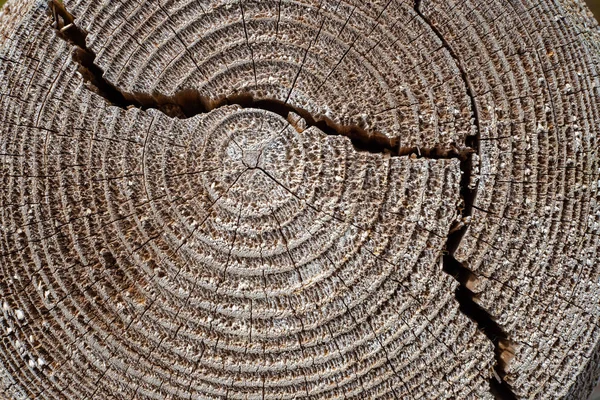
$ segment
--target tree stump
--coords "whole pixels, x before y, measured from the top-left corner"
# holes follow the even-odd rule
[[[494,399],[586,398],[599,374],[600,227],[598,133],[600,121],[600,28],[580,0],[259,0],[163,0],[141,1],[10,0],[0,15],[0,336],[0,388],[5,399]]]

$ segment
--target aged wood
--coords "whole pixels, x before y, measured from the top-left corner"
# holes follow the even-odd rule
[[[0,15],[0,303],[0,390],[6,399],[376,399],[513,399],[586,398],[600,374],[599,326],[600,168],[598,163],[600,28],[582,2],[575,0],[372,0],[226,0],[78,1],[10,0]]]

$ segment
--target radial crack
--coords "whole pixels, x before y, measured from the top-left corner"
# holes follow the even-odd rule
[[[171,117],[183,119],[206,113],[227,105],[238,105],[243,108],[261,109],[275,113],[287,120],[290,113],[297,114],[305,120],[307,127],[315,126],[327,135],[348,137],[358,151],[366,151],[374,153],[387,153],[393,156],[410,156],[420,158],[443,159],[458,159],[470,166],[470,159],[475,150],[469,146],[448,149],[440,147],[401,146],[399,138],[391,138],[381,133],[367,130],[355,125],[342,125],[325,116],[315,117],[308,111],[277,99],[262,98],[257,99],[250,93],[238,94],[213,98],[204,96],[196,90],[187,89],[170,96],[159,94],[132,93],[121,90],[104,78],[104,71],[95,63],[96,55],[86,44],[87,32],[74,23],[74,18],[58,0],[51,0],[49,4],[52,12],[53,24],[57,35],[75,47],[73,58],[78,65],[78,69],[91,90],[115,106],[125,109],[133,107],[145,110],[156,109]]]
[[[453,256],[467,231],[468,225],[463,226],[453,227],[447,237],[446,248],[448,254],[443,257],[443,270],[457,280],[460,285],[455,292],[455,296],[460,306],[460,311],[476,323],[478,327],[493,344],[496,362],[494,369],[494,375],[490,380],[490,388],[493,395],[498,399],[517,399],[511,388],[505,380],[508,362],[514,355],[514,347],[507,334],[488,311],[483,308],[474,300],[476,296],[469,286],[478,278],[472,271]],[[455,62],[465,86],[465,91],[470,101],[473,121],[476,131],[475,135],[467,137],[465,145],[479,155],[480,149],[481,130],[478,111],[475,97],[469,77],[456,52],[437,27],[421,10],[421,0],[415,0],[414,7],[415,12],[429,27]],[[470,157],[461,161],[461,169],[463,173],[461,181],[461,195],[465,204],[461,212],[462,220],[465,220],[472,215],[473,206],[477,193],[477,187],[471,187],[471,183],[473,171],[472,158]]]
[[[434,159],[459,159],[462,174],[460,193],[464,203],[461,213],[462,221],[471,216],[477,189],[471,186],[473,174],[473,155],[479,153],[480,141],[480,123],[474,94],[466,72],[455,52],[439,30],[420,10],[420,0],[415,0],[414,9],[417,14],[431,29],[454,60],[465,86],[471,104],[472,120],[476,130],[475,135],[467,135],[464,146],[447,149],[440,147],[423,148],[418,146],[401,146],[400,138],[390,138],[379,132],[368,131],[356,125],[342,125],[324,116],[316,117],[306,110],[277,99],[262,98],[258,99],[249,93],[210,98],[195,90],[187,89],[170,96],[159,94],[136,93],[123,91],[105,79],[103,70],[95,63],[96,55],[86,44],[87,32],[75,24],[73,15],[57,0],[50,0],[49,4],[52,15],[52,25],[59,37],[74,46],[73,58],[89,88],[113,105],[125,109],[133,107],[145,110],[155,109],[170,117],[183,119],[206,113],[227,105],[237,105],[243,108],[261,109],[275,113],[287,120],[294,114],[304,119],[307,127],[315,127],[328,135],[348,137],[357,151],[366,151],[374,153],[385,153],[398,157],[410,157]],[[472,282],[476,280],[475,274],[455,258],[454,254],[466,232],[467,225],[457,224],[451,228],[448,234],[445,247],[448,254],[443,257],[443,270],[460,282],[455,294],[460,311],[472,320],[494,345],[496,362],[494,374],[490,381],[491,391],[497,399],[516,399],[510,387],[504,380],[507,364],[514,352],[507,335],[489,313],[475,302],[475,295],[470,289]],[[303,129],[290,122],[297,129]]]

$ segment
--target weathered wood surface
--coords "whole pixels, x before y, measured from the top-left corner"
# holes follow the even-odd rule
[[[599,374],[600,225],[598,143],[600,116],[600,29],[582,2],[571,0],[416,0],[322,0],[197,0],[109,1],[83,0],[59,2],[10,0],[0,17],[0,336],[0,389],[4,398],[26,399],[191,398],[213,399],[536,398],[586,398]]]

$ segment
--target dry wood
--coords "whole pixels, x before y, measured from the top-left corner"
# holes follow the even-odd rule
[[[597,136],[600,120],[600,28],[580,0],[510,0],[153,0],[149,1],[45,0],[9,0],[0,17],[0,388],[6,399],[376,399],[507,399],[586,398],[600,373],[600,269],[600,171]]]

